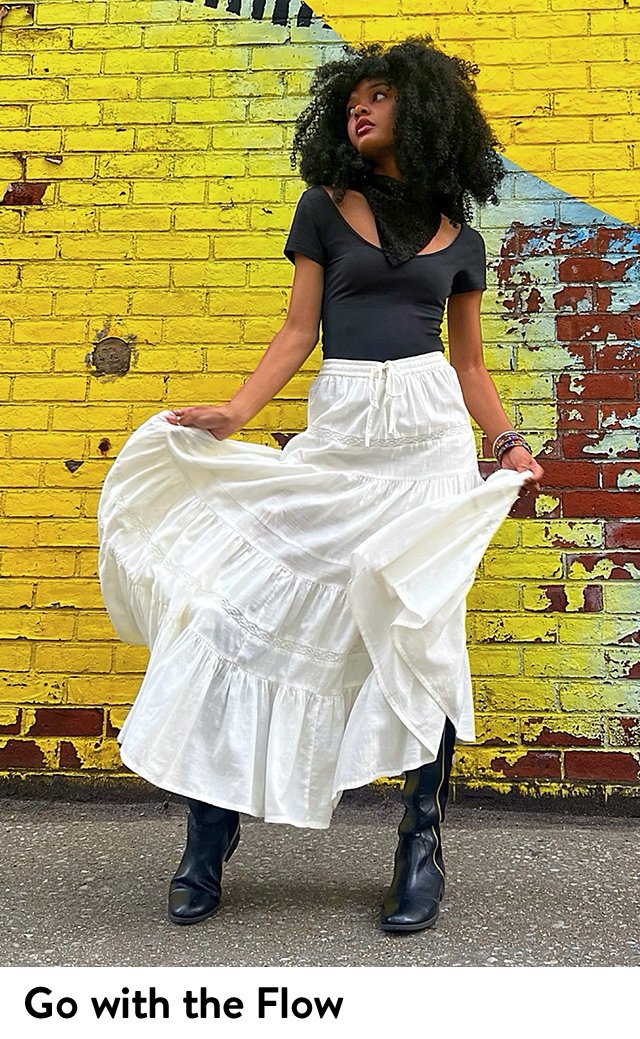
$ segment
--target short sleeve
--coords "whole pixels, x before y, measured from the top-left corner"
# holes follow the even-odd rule
[[[295,264],[294,252],[299,252],[310,258],[319,264],[325,266],[326,254],[322,236],[317,203],[317,196],[311,189],[307,189],[301,196],[298,201],[288,236],[283,250],[284,254],[291,262]]]
[[[452,282],[451,295],[477,290],[486,290],[486,252],[485,245],[482,235],[473,228],[469,228],[471,233],[468,237],[469,241],[462,259],[461,267],[454,276]]]

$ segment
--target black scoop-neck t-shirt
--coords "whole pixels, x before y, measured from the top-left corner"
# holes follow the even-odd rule
[[[398,267],[391,267],[380,248],[359,235],[346,220],[323,186],[315,185],[304,191],[298,201],[283,253],[294,264],[296,251],[323,265],[325,273],[322,312],[322,357],[381,361],[445,350],[440,335],[446,300],[451,295],[486,288],[486,253],[482,235],[464,222],[457,236],[448,246],[435,252],[418,254]]]

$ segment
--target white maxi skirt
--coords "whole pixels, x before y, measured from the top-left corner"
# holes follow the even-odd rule
[[[171,426],[164,411],[144,422],[128,439],[105,480],[98,511],[101,591],[119,638],[150,647],[148,670],[119,736],[123,764],[160,788],[276,822],[325,829],[343,791],[420,766],[435,759],[447,715],[463,741],[475,739],[471,682],[465,635],[465,600],[486,547],[508,513],[528,473],[500,470],[484,481],[479,474],[473,433],[455,370],[440,351],[388,362],[325,359],[310,387],[307,428],[280,449],[228,439],[218,440],[207,431]]]

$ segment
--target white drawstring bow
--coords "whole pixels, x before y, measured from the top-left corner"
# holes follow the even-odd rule
[[[385,397],[394,398],[402,396],[405,391],[405,379],[403,375],[391,361],[386,361],[372,370],[369,382],[369,394],[370,406],[367,413],[365,432],[365,446],[370,446],[371,440],[371,428],[373,419],[374,409],[380,410]],[[388,429],[388,433],[392,435],[397,432],[395,408],[391,400]]]

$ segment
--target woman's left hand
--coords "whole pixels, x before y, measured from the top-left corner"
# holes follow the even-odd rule
[[[517,471],[531,470],[533,477],[524,481],[522,494],[527,494],[530,490],[537,494],[540,490],[540,483],[544,475],[544,470],[527,450],[521,446],[514,446],[505,452],[502,458],[501,464],[501,468],[508,468]]]

